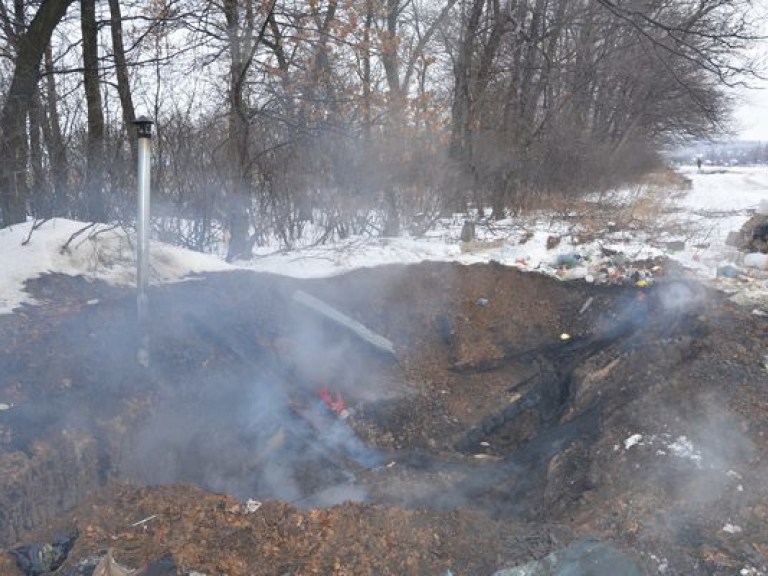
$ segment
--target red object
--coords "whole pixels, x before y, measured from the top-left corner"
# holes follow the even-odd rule
[[[327,388],[319,388],[317,391],[318,396],[328,409],[338,414],[339,414],[345,410],[345,400],[340,392],[336,393],[334,397],[331,391]]]

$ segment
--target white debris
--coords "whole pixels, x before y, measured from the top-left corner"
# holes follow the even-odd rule
[[[0,403],[0,411],[4,411],[9,410],[12,406],[12,405],[4,403]]]
[[[109,549],[106,554],[94,569],[93,574],[95,576],[129,576],[135,572],[117,563],[113,558],[111,549]]]
[[[259,510],[262,506],[262,502],[252,499],[247,499],[245,506],[245,513],[254,513]]]
[[[625,450],[629,450],[633,446],[640,444],[644,437],[640,434],[634,434],[624,440],[624,444]]]
[[[742,532],[742,528],[740,526],[729,523],[726,523],[724,527],[723,526],[722,531],[731,534],[737,534]]]
[[[133,527],[137,527],[145,524],[157,518],[159,516],[156,514],[149,516],[130,525]]]
[[[566,333],[562,333],[560,336],[560,339],[564,341],[568,340],[571,338],[570,334]]]
[[[762,270],[768,270],[768,254],[758,253],[749,253],[744,256],[743,264],[745,267],[754,268]]]
[[[702,456],[700,452],[694,448],[693,443],[685,436],[680,436],[672,443],[666,446],[673,456],[689,459],[695,462],[698,467],[701,467]]]
[[[765,576],[765,573],[753,567],[748,565],[739,571],[740,576]]]
[[[743,478],[742,475],[737,472],[733,470],[728,470],[726,473],[727,476],[734,479],[740,480]]]
[[[98,304],[100,301],[100,300],[96,298],[97,299],[89,299],[85,304],[90,306]]]

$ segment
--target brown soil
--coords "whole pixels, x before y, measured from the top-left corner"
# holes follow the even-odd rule
[[[312,574],[486,574],[536,558],[583,536],[611,540],[653,575],[665,563],[670,574],[729,574],[768,564],[768,484],[765,480],[768,439],[768,376],[764,364],[768,322],[673,272],[646,289],[563,282],[494,265],[425,264],[364,270],[331,279],[302,281],[249,273],[218,274],[152,289],[152,365],[144,370],[135,363],[135,300],[131,291],[54,274],[29,283],[28,288],[42,303],[0,318],[0,401],[14,406],[0,413],[0,545],[50,541],[56,533],[74,528],[80,532],[61,574],[111,547],[117,561],[139,569],[170,553],[180,569],[213,575]],[[291,299],[297,288],[322,299],[393,342],[396,360]],[[342,419],[320,399],[324,391],[348,409]],[[0,575],[20,575],[9,555],[0,554]],[[255,513],[243,510],[249,497],[265,502]],[[638,444],[624,443],[633,433],[644,436]]]

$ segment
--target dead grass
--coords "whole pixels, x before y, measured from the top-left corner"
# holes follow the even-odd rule
[[[529,212],[552,214],[553,220],[572,222],[571,233],[575,243],[588,242],[608,231],[616,232],[624,230],[644,230],[653,238],[663,234],[681,237],[690,240],[706,236],[706,232],[683,225],[677,217],[679,210],[674,203],[690,190],[690,179],[670,169],[662,169],[646,175],[639,181],[620,190],[607,191],[583,197],[571,197],[556,194],[539,197]]]

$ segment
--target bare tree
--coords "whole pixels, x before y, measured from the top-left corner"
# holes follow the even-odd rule
[[[38,80],[38,71],[45,49],[49,42],[54,29],[63,17],[72,0],[43,0],[30,24],[23,33],[18,36],[18,47],[12,80],[0,116],[0,128],[2,135],[0,150],[5,160],[0,167],[0,225],[5,226],[25,221],[27,213],[26,205],[28,193],[26,168],[27,162],[26,143],[27,139],[26,120],[30,104],[33,100]]]

